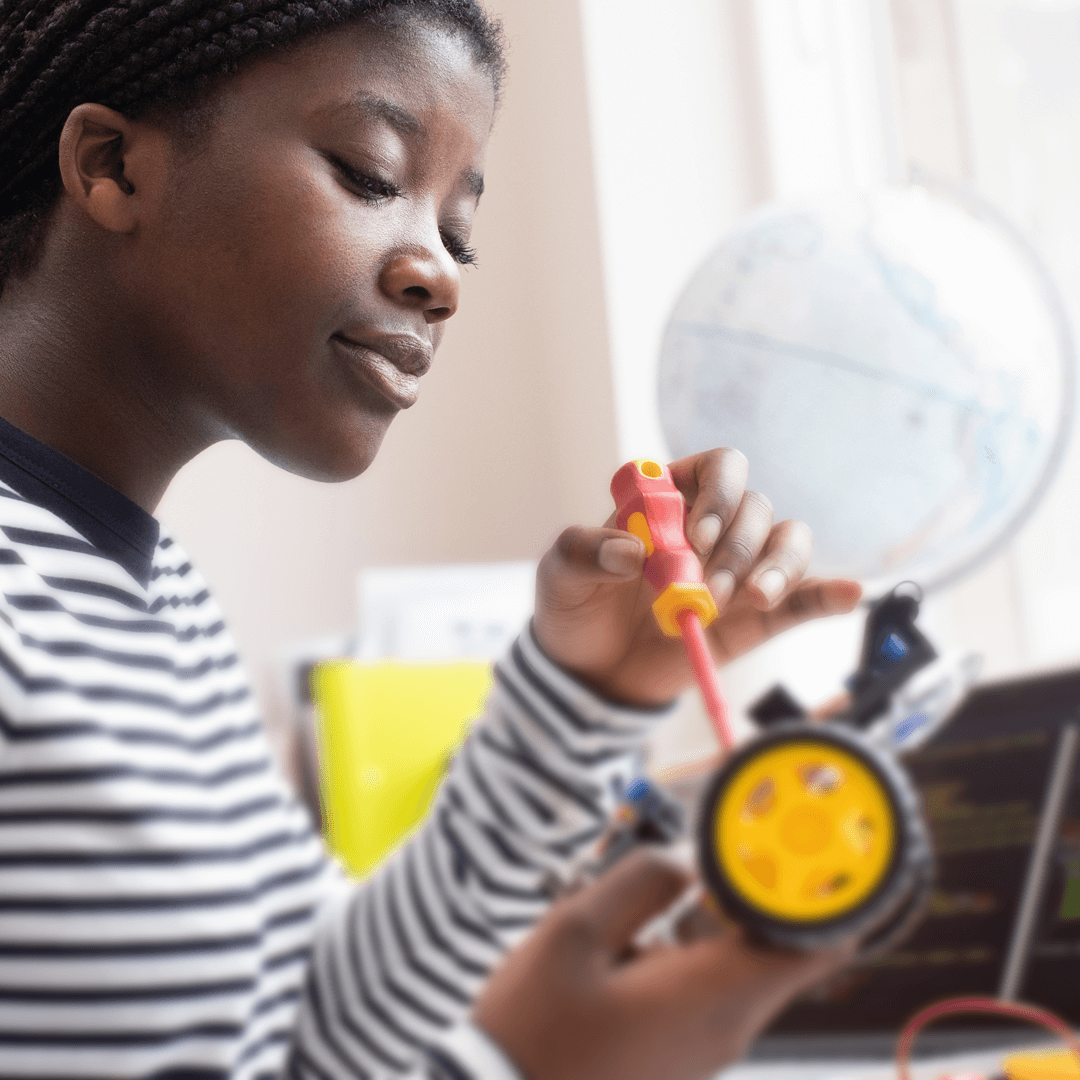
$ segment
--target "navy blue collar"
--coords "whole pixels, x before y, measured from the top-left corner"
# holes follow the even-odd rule
[[[159,525],[154,517],[99,478],[58,452],[0,418],[0,479],[28,500],[51,511],[77,531],[105,556],[120,564],[145,588],[149,585],[153,555],[159,539]]]

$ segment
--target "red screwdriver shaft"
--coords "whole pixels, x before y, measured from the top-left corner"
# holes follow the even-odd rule
[[[720,685],[700,619],[694,611],[684,609],[677,617],[686,651],[708,713],[712,720],[721,747],[725,753],[729,752],[734,744],[730,723],[729,710]]]

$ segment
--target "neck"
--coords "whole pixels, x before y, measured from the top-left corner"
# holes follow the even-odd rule
[[[159,378],[153,359],[130,332],[133,321],[90,274],[81,274],[73,288],[71,273],[53,274],[45,259],[27,278],[7,281],[0,297],[0,416],[93,473],[152,514],[174,476],[186,462],[219,438],[193,408]]]

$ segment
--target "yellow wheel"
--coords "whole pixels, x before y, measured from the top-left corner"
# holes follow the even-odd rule
[[[726,763],[714,781],[704,805],[700,831],[701,860],[706,877],[724,908],[736,919],[781,944],[812,947],[884,920],[912,890],[912,860],[922,864],[922,878],[930,855],[913,790],[895,763],[870,748],[856,733],[836,728],[796,725],[774,729],[742,749]]]

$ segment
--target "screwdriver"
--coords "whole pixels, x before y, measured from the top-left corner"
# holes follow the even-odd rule
[[[667,467],[650,459],[637,459],[622,466],[612,478],[611,491],[617,509],[616,526],[642,540],[647,551],[643,574],[657,594],[651,608],[662,632],[668,637],[681,637],[708,712],[723,750],[727,753],[733,745],[728,710],[710,654],[704,629],[718,616],[715,602],[704,581],[702,566],[685,535],[686,504]]]

